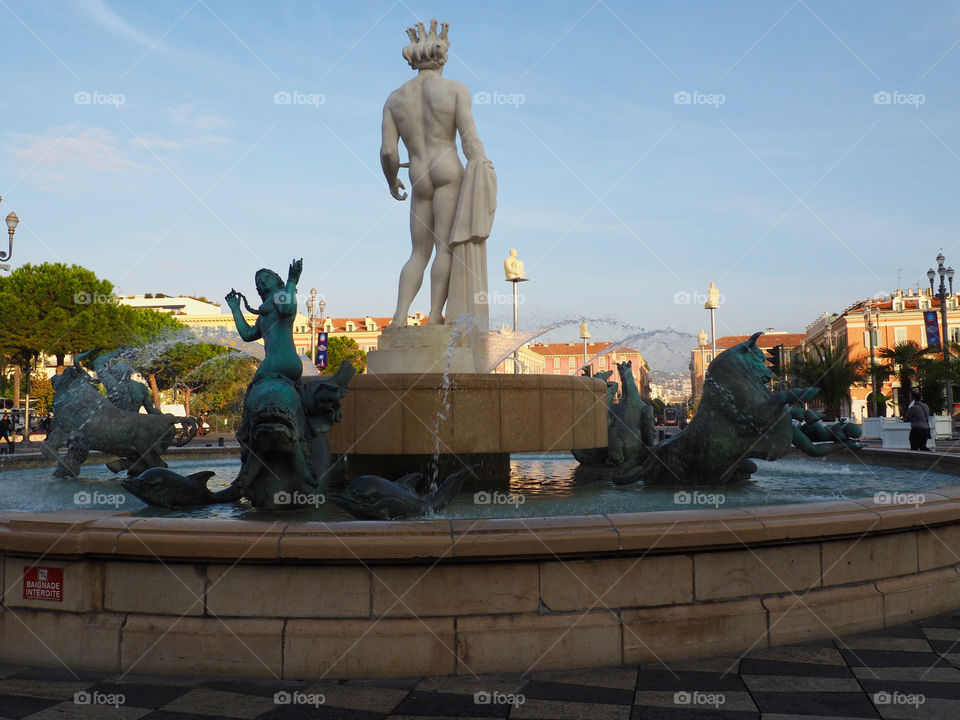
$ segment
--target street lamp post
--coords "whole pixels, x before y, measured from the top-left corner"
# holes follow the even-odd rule
[[[926,272],[931,288],[931,297],[934,292],[934,278],[939,274],[940,280],[938,291],[941,313],[941,346],[946,370],[949,371],[949,361],[950,363],[947,310],[946,300],[947,292],[945,282],[945,277],[949,282],[949,294],[953,296],[953,285],[954,269],[950,267],[944,267],[945,258],[941,251],[936,258],[938,265],[937,271],[931,268]],[[946,384],[947,413],[951,420],[951,428],[952,430],[953,407],[953,398],[952,383],[948,372]]]
[[[716,357],[716,344],[715,321],[715,311],[719,304],[719,292],[715,285],[712,281],[708,291],[707,300],[703,306],[710,311],[712,359]]]
[[[877,388],[875,366],[875,349],[874,334],[879,324],[874,322],[870,307],[866,307],[863,312],[864,319],[866,328],[869,335],[870,361],[871,383],[871,417],[878,417],[877,392]]]
[[[310,323],[310,345],[311,351],[310,356],[314,365],[316,365],[316,318],[315,309],[317,292],[316,288],[312,288],[310,292],[310,297],[307,299],[306,304],[308,311]]]
[[[19,219],[15,212],[11,212],[7,216],[5,220],[8,232],[8,251],[0,250],[0,261],[5,261],[10,259],[12,255],[14,235]],[[9,264],[4,263],[0,263],[0,269],[7,271],[11,270]],[[0,197],[0,202],[2,202],[2,197]]]
[[[515,334],[519,329],[518,320],[518,306],[519,302],[518,283],[530,280],[525,276],[523,262],[519,260],[515,249],[511,249],[509,255],[504,262],[505,281],[512,283],[513,289],[513,330]],[[514,368],[514,374],[520,373],[519,354],[519,347],[513,352]]]
[[[588,346],[587,344],[588,340],[591,336],[588,329],[586,320],[585,320],[580,323],[579,327],[580,337],[583,342],[583,367],[586,368],[588,360]]]
[[[708,342],[707,334],[703,328],[698,335],[698,344],[700,349],[701,363],[699,377],[699,393],[696,393],[697,396],[702,396],[706,369],[705,360],[705,348]]]

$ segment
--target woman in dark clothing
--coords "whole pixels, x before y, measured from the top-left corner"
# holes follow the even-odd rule
[[[909,422],[911,427],[909,438],[911,450],[922,451],[930,451],[925,444],[930,437],[929,414],[929,407],[921,401],[919,392],[913,391],[911,395],[912,400],[903,418],[904,422]]]
[[[14,453],[14,443],[12,437],[13,426],[8,413],[5,412],[0,420],[0,439],[6,440],[7,446],[7,451],[10,455]]]

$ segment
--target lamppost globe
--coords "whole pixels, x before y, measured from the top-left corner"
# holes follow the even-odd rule
[[[938,265],[942,265],[945,260],[944,256],[941,251],[936,258]]]
[[[929,281],[932,284],[936,275],[936,273],[931,267],[927,272],[926,274]]]
[[[12,256],[13,243],[15,230],[20,220],[14,211],[7,215],[5,219],[8,231],[8,250],[4,251],[0,248],[0,261],[4,261],[9,260]],[[8,265],[2,264],[0,268],[6,271],[10,269]]]

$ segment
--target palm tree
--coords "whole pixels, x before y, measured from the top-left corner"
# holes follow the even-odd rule
[[[886,359],[892,366],[900,382],[899,399],[899,404],[901,411],[905,410],[915,379],[918,379],[922,362],[930,353],[929,349],[922,348],[915,341],[905,341],[896,344],[893,348],[881,348],[879,352],[880,357]]]
[[[918,388],[922,399],[929,407],[931,414],[941,414],[945,409],[945,383],[950,380],[952,368],[945,367],[941,358],[923,357],[918,361],[917,370]]]
[[[802,363],[794,367],[794,373],[803,383],[820,389],[819,399],[823,402],[826,419],[840,418],[842,405],[845,400],[849,403],[851,386],[856,383],[865,381],[867,374],[863,358],[851,359],[848,352],[846,342],[842,339],[833,345],[815,343]]]
[[[882,386],[893,376],[893,369],[891,365],[884,363],[882,364],[875,362],[867,362],[866,369],[867,378],[871,383],[871,391],[867,397],[867,412],[870,417],[874,416],[872,397],[873,391],[873,386],[877,388],[876,392],[877,396],[877,414],[882,417],[886,415],[886,405],[889,399],[882,394]]]

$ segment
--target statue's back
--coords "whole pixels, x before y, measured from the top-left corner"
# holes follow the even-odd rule
[[[419,75],[406,83],[388,97],[387,106],[395,122],[400,136],[411,157],[411,161],[432,156],[439,150],[446,150],[456,137],[456,122],[457,82],[445,78],[429,75]]]

